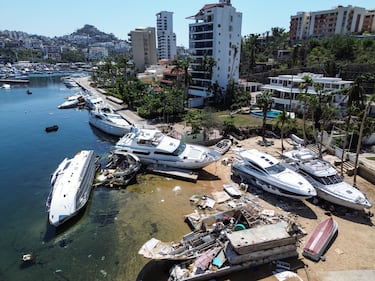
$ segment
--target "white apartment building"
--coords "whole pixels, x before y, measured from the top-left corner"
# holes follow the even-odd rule
[[[145,28],[137,28],[129,34],[129,41],[131,41],[133,58],[133,61],[137,72],[144,72],[146,67],[157,63],[156,43],[155,28],[151,27]]]
[[[188,105],[195,106],[203,104],[204,100],[212,95],[210,91],[211,85],[217,82],[224,92],[231,78],[237,83],[239,76],[240,50],[241,46],[241,35],[242,13],[236,11],[236,9],[231,5],[230,0],[221,0],[216,4],[207,4],[194,15],[188,18],[196,21],[189,25],[189,49],[193,59],[193,63],[191,63],[191,75],[193,81],[189,89],[190,100]],[[210,72],[202,63],[205,57],[213,57],[215,64]]]
[[[158,55],[158,60],[169,60],[171,61],[175,59],[177,54],[176,39],[176,35],[173,31],[173,12],[162,11],[156,14],[157,20],[157,39],[158,47],[157,51]]]
[[[365,8],[350,6],[338,6],[329,10],[310,12],[298,12],[297,15],[291,16],[290,25],[290,29],[289,31],[291,40],[301,40],[313,37],[319,38],[336,34],[342,34],[342,35],[354,33],[359,33],[372,28],[373,22],[369,16],[369,12]]]
[[[269,77],[270,83],[263,86],[261,90],[268,90],[272,93],[273,99],[273,108],[281,110],[289,110],[291,106],[292,111],[298,111],[302,110],[302,103],[298,100],[298,96],[301,92],[299,85],[304,82],[303,77],[307,75],[312,78],[313,84],[320,83],[323,87],[321,94],[326,95],[332,95],[332,105],[340,109],[344,109],[347,101],[347,96],[339,93],[344,89],[351,87],[354,81],[346,81],[336,77],[324,77],[323,74],[305,73],[300,73],[296,75],[280,75],[276,77]],[[307,94],[319,94],[315,90],[312,84],[308,89]],[[337,94],[333,93],[337,92]]]

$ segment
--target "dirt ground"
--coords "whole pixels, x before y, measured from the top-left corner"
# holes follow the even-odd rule
[[[310,281],[323,281],[354,280],[358,281],[367,280],[375,280],[375,235],[374,218],[372,215],[375,211],[375,186],[361,177],[357,177],[357,185],[359,189],[367,195],[373,205],[372,208],[363,212],[350,211],[338,208],[334,209],[329,204],[323,205],[323,202],[313,202],[308,201],[300,202],[296,200],[283,199],[274,197],[270,200],[268,195],[263,197],[262,195],[258,196],[260,201],[264,208],[289,212],[298,216],[297,220],[303,227],[308,234],[301,240],[299,261],[300,260],[302,264],[302,268],[298,269],[297,273],[303,280]],[[314,262],[303,257],[301,253],[303,246],[318,223],[327,218],[332,215],[338,224],[338,234],[324,256],[324,261]],[[267,147],[261,146],[257,143],[262,137],[256,137],[241,141],[237,145],[233,145],[230,151],[225,154],[222,159],[230,159],[235,156],[234,151],[235,147],[240,147],[248,149],[253,148],[266,152],[278,158],[280,157],[281,147],[281,141],[277,139],[272,139],[274,144]],[[223,161],[220,163],[213,164],[205,168],[206,171],[217,176],[223,184],[231,182],[230,165],[224,165]],[[266,281],[277,280],[273,275],[259,280]],[[288,142],[284,140],[284,146],[286,150],[292,149],[292,147]],[[212,189],[219,189],[223,186],[216,181]],[[346,176],[345,180],[349,183],[353,184],[353,177]],[[297,267],[301,267],[300,263]]]

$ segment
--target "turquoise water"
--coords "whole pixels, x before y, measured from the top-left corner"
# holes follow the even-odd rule
[[[280,113],[280,111],[272,110],[271,110],[267,112],[267,118],[272,119],[277,117]],[[257,117],[263,117],[263,115],[262,111],[251,111],[251,114]]]

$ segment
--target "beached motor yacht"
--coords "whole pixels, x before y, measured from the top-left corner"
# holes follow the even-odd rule
[[[76,215],[85,205],[88,201],[92,187],[95,174],[95,155],[93,150],[81,150],[71,159],[66,158],[62,161],[52,175],[51,180],[51,190],[46,203],[50,224],[57,227],[70,218]]]
[[[115,111],[108,107],[104,107],[102,108],[97,108],[93,110],[89,111],[89,122],[91,125],[104,132],[116,136],[123,136],[131,130],[133,126],[119,114],[115,112]]]
[[[249,183],[261,188],[265,191],[279,195],[297,199],[306,199],[317,195],[316,191],[312,185],[302,176],[296,172],[284,166],[281,162],[271,155],[261,152],[255,149],[245,150],[238,150],[238,156],[233,163],[232,168],[232,173],[241,179],[241,181]]]
[[[301,148],[302,149],[293,150],[283,153],[287,163],[289,163],[290,167],[302,175],[316,188],[318,197],[335,204],[358,210],[362,210],[365,208],[369,208],[372,206],[365,194],[363,194],[360,190],[345,182],[343,178],[333,166],[328,162],[317,157],[315,153],[309,149]]]
[[[133,130],[121,138],[116,144],[116,153],[132,153],[139,157],[142,164],[154,164],[171,167],[190,170],[202,168],[220,159],[220,155],[215,151],[209,148],[200,145],[188,144],[180,140],[171,137],[164,134],[160,131],[156,129],[142,129],[134,128]]]

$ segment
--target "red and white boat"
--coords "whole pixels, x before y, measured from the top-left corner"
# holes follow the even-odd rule
[[[337,222],[331,217],[318,224],[318,225],[313,232],[311,236],[306,243],[302,255],[315,261],[319,260],[326,250],[332,239],[335,235],[338,229]]]

